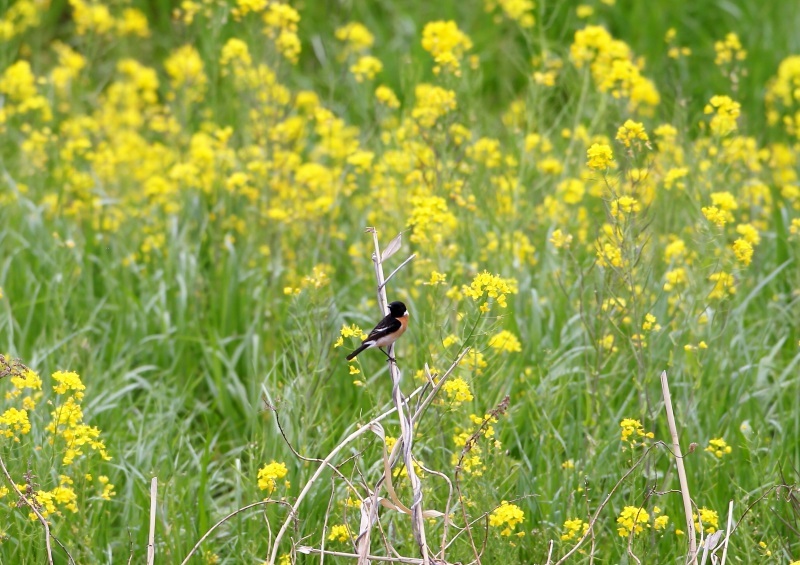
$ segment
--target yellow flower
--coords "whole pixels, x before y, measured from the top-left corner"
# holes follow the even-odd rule
[[[276,480],[283,478],[287,475],[288,471],[285,464],[276,462],[274,460],[269,464],[267,464],[260,469],[257,476],[259,489],[267,491],[269,495],[276,489]]]
[[[632,532],[636,535],[642,532],[645,527],[649,527],[649,521],[650,517],[647,511],[638,507],[626,506],[622,511],[617,519],[618,526],[618,534],[623,537],[629,536]]]
[[[441,273],[436,271],[432,271],[429,281],[423,284],[433,286],[446,283],[447,274]]]
[[[611,202],[610,215],[620,221],[624,219],[624,214],[628,215],[639,212],[641,209],[639,202],[635,199],[629,196],[621,196]]]
[[[488,345],[494,349],[501,352],[521,352],[522,350],[521,343],[515,335],[509,331],[503,330],[489,339]]]
[[[463,294],[477,301],[485,297],[495,300],[499,306],[504,308],[507,306],[506,297],[509,294],[515,294],[518,292],[516,279],[504,279],[497,275],[492,275],[487,270],[475,276],[470,286],[464,285],[462,289]]]
[[[384,85],[376,87],[375,96],[378,101],[389,108],[395,109],[400,107],[400,102],[395,93],[388,87]]]
[[[411,214],[407,222],[408,227],[414,227],[410,238],[412,242],[425,245],[434,244],[439,244],[454,231],[457,225],[456,217],[449,211],[446,200],[438,196],[417,196],[411,198]]]
[[[415,86],[415,96],[416,102],[411,115],[422,127],[431,128],[435,125],[438,119],[448,113],[456,109],[456,99],[454,91],[423,83]]]
[[[376,57],[367,55],[359,58],[350,68],[357,82],[362,82],[366,79],[370,80],[374,79],[376,75],[382,71],[383,65],[381,61]]]
[[[458,407],[464,402],[470,402],[473,400],[473,396],[466,381],[459,377],[455,378],[452,378],[443,384],[442,389],[446,393],[451,406],[452,407]]]
[[[621,141],[625,147],[630,148],[633,142],[648,142],[649,138],[642,123],[636,122],[632,120],[628,119],[623,125],[619,127],[616,136],[616,140]]]
[[[172,88],[176,91],[182,91],[189,101],[199,101],[203,99],[207,85],[208,79],[204,71],[204,64],[199,52],[191,45],[184,45],[171,53],[164,63],[164,68],[171,81]]]
[[[621,435],[621,441],[629,443],[631,447],[635,447],[637,444],[637,440],[641,438],[643,440],[639,445],[646,445],[644,440],[654,438],[654,434],[651,432],[645,432],[643,427],[640,421],[633,419],[627,418],[620,421]]]
[[[523,28],[529,28],[533,26],[535,22],[533,12],[535,5],[532,0],[485,0],[486,11],[492,11],[495,6],[500,6],[504,16],[509,19],[517,22]]]
[[[83,395],[81,391],[85,390],[85,386],[82,382],[78,374],[74,372],[66,372],[58,371],[52,374],[52,379],[58,383],[52,387],[57,394],[65,394],[70,390],[78,391],[75,395],[77,399],[81,399]]]
[[[753,245],[744,239],[738,238],[740,239],[735,240],[732,246],[736,259],[741,263],[746,266],[751,264],[753,253]]]
[[[719,95],[714,95],[704,109],[704,114],[714,114],[709,125],[711,132],[720,136],[724,136],[736,130],[737,126],[736,121],[741,112],[741,105],[737,102],[733,101],[729,96]]]
[[[602,144],[594,143],[587,151],[587,166],[593,170],[604,171],[610,166],[613,161],[613,154],[611,148],[606,144]]]
[[[561,535],[561,541],[567,541],[572,540],[586,533],[590,524],[578,518],[574,519],[569,519],[564,522],[563,526],[565,533]]]
[[[736,293],[735,281],[734,276],[723,271],[720,271],[709,276],[708,280],[715,283],[714,286],[709,294],[709,298],[714,299],[721,299]]]
[[[657,322],[657,320],[655,316],[649,313],[645,315],[645,319],[642,325],[643,331],[660,331],[661,327]]]
[[[713,454],[718,458],[722,458],[726,454],[730,454],[732,451],[732,447],[727,444],[723,438],[717,438],[709,440],[708,446],[704,450]]]
[[[439,74],[443,68],[446,72],[450,72],[460,77],[460,61],[465,51],[472,49],[472,43],[469,37],[460,30],[454,21],[435,21],[429,23],[424,27],[422,37],[422,47],[433,56],[435,62],[434,73]]]
[[[714,48],[716,53],[715,64],[719,66],[723,66],[728,65],[736,61],[744,61],[747,55],[747,51],[743,49],[737,33],[730,32],[725,36],[724,40],[714,42]]]
[[[7,438],[14,438],[18,443],[19,439],[15,434],[18,433],[23,435],[28,434],[31,430],[31,425],[28,418],[28,414],[26,410],[19,410],[10,406],[0,417],[0,436],[4,436]],[[1,428],[6,427],[6,429]]]
[[[523,511],[517,506],[506,501],[502,501],[500,506],[490,513],[489,522],[490,526],[495,527],[505,527],[501,532],[501,536],[510,536],[516,526],[524,521],[525,516]]]
[[[572,235],[563,233],[561,229],[557,229],[552,232],[551,236],[550,241],[556,249],[569,248],[572,241],[573,237]]]
[[[714,533],[719,528],[719,518],[717,512],[704,507],[699,509],[699,521],[697,513],[693,513],[694,526],[696,531],[701,531],[701,526],[700,521],[702,521],[703,531],[708,534]]]
[[[374,42],[374,36],[364,25],[356,22],[351,22],[342,27],[338,28],[335,32],[335,36],[338,40],[346,43],[346,48],[348,53],[359,53],[367,50],[373,46]]]
[[[653,526],[657,531],[666,529],[669,521],[669,516],[663,515],[655,518]]]
[[[347,542],[351,537],[350,528],[346,525],[342,524],[340,525],[333,525],[330,530],[328,537],[328,541],[337,541],[341,543]]]

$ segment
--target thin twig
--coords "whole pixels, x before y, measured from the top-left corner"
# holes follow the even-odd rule
[[[668,380],[666,371],[662,371],[660,378],[668,423],[672,441],[685,515],[689,544],[689,552],[687,556],[687,563],[692,563],[696,560],[697,554],[696,538],[692,513],[691,498],[678,435],[671,399]]]
[[[157,498],[157,477],[153,477],[151,481],[150,496],[150,512],[149,533],[147,551],[147,565],[153,565],[155,560],[155,532],[156,520]]]
[[[190,559],[199,548],[202,543],[222,524],[240,513],[257,506],[272,504],[277,504],[284,505],[288,507],[290,506],[287,502],[283,501],[267,499],[253,503],[247,505],[232,512],[220,520],[209,529],[197,542],[181,563],[181,565],[186,565]]]
[[[416,254],[412,254],[402,263],[387,276],[381,284],[380,282],[379,290],[384,289],[386,285],[393,276],[402,269],[405,265],[411,261],[416,258]]]

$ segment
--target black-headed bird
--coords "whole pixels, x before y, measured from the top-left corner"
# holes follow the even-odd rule
[[[359,347],[347,356],[347,360],[350,361],[363,351],[373,347],[378,347],[387,357],[391,361],[395,361],[383,348],[391,345],[407,330],[409,314],[404,303],[399,301],[396,301],[389,304],[389,314],[382,319],[369,334]]]

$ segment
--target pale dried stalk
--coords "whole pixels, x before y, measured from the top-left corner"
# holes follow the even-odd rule
[[[668,423],[673,445],[673,452],[675,456],[682,499],[684,508],[689,544],[689,552],[687,556],[687,563],[692,563],[696,561],[697,553],[696,538],[692,513],[692,505],[677,429],[675,421],[666,371],[662,371],[660,378]]]
[[[401,374],[399,368],[395,362],[389,362],[389,369],[393,384],[392,397],[398,413],[403,441],[403,455],[408,478],[412,487],[413,498],[411,506],[412,514],[412,532],[420,550],[424,565],[429,565],[429,559],[424,527],[422,487],[421,482],[415,471],[412,452],[413,444],[413,426],[412,415],[407,405],[407,412],[403,409],[404,401],[400,386]],[[374,246],[373,260],[377,282],[378,303],[383,317],[388,311],[388,300],[386,295],[382,256],[377,231],[373,228],[366,228],[372,234]],[[390,358],[394,358],[394,343],[388,347],[387,352]],[[408,258],[401,266],[405,265],[412,258]],[[397,272],[398,268],[392,274]]]
[[[269,562],[276,563],[280,542],[284,536],[292,520],[297,514],[299,506],[308,494],[312,486],[322,473],[331,463],[334,457],[347,445],[362,435],[370,431],[371,424],[379,422],[396,412],[396,407],[394,407],[377,416],[366,424],[355,430],[337,445],[321,462],[319,466],[311,478],[307,481],[291,508],[274,541]],[[411,398],[420,393],[424,387],[420,386],[408,397]]]
[[[724,542],[723,552],[721,561],[720,565],[725,565],[726,561],[729,541],[731,535],[731,531],[733,524],[733,500],[730,500],[729,504],[728,517],[726,532],[726,536]]]
[[[147,551],[147,565],[153,565],[155,560],[155,532],[156,518],[157,496],[157,477],[153,477],[151,481],[150,496],[150,512],[149,533]]]

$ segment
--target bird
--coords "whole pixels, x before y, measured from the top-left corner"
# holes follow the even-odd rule
[[[348,355],[346,359],[350,361],[363,351],[373,347],[378,347],[387,357],[388,361],[396,362],[383,348],[391,345],[406,331],[408,324],[409,314],[404,303],[399,301],[395,301],[389,304],[389,312],[375,327],[368,336],[357,349]]]

